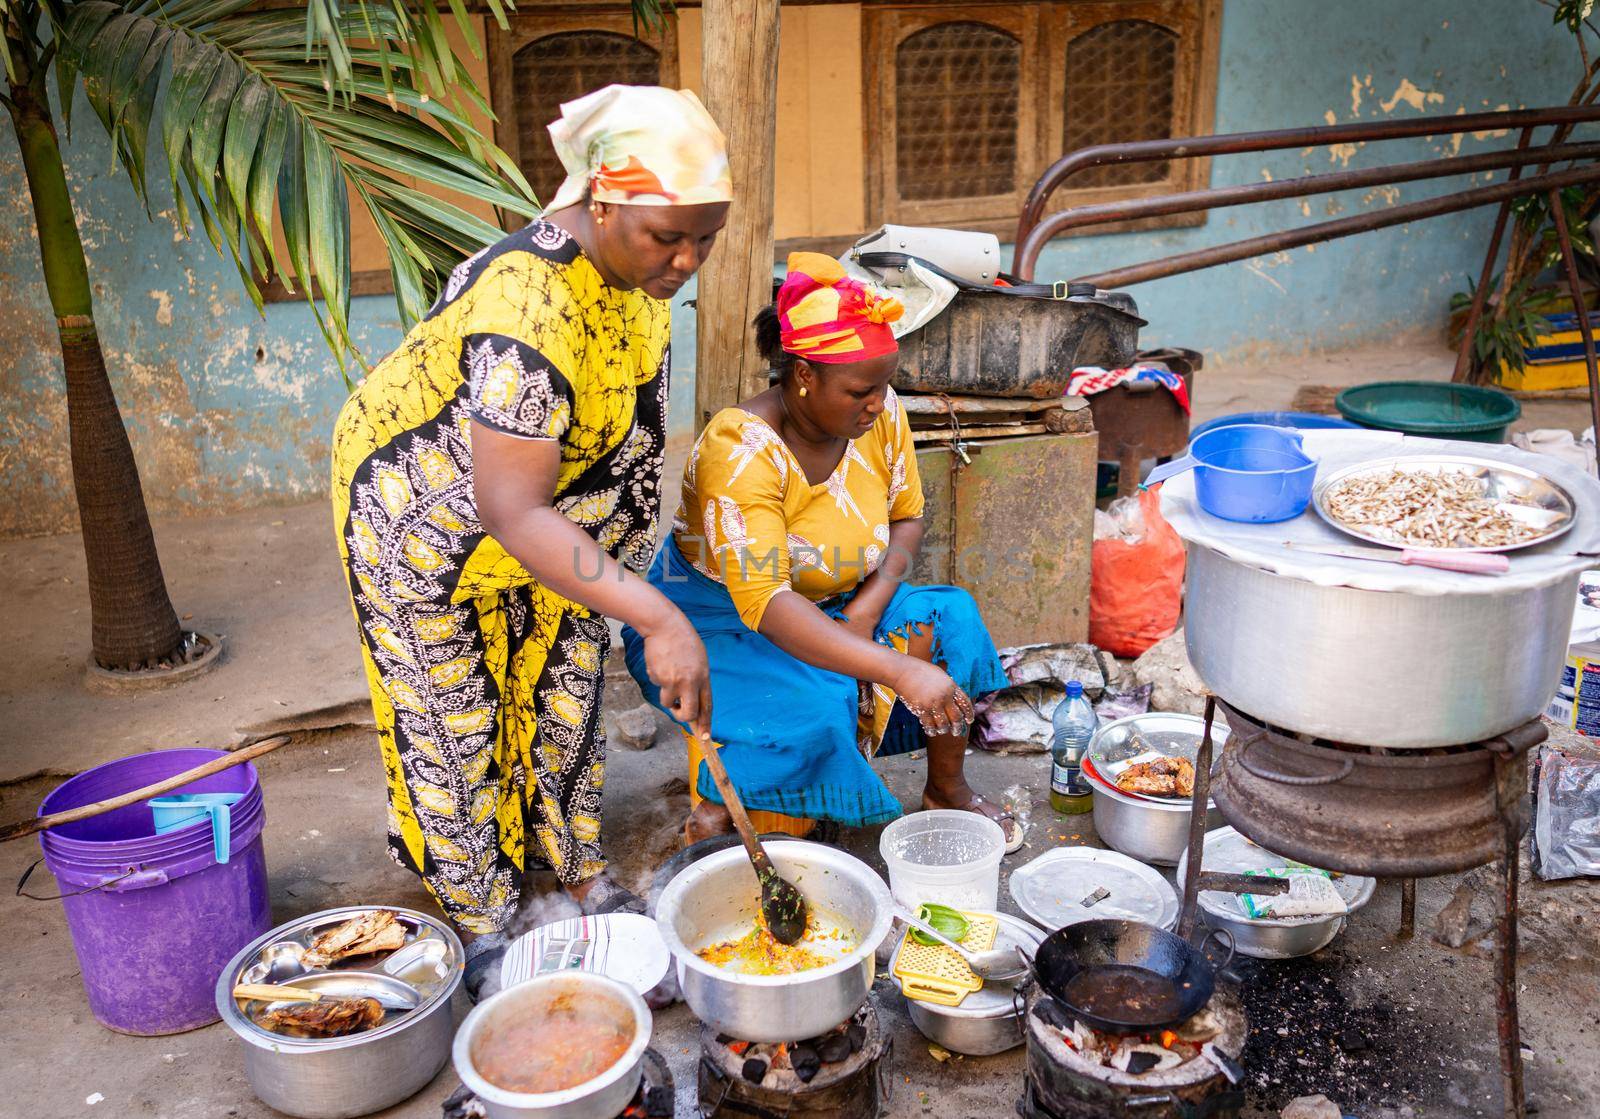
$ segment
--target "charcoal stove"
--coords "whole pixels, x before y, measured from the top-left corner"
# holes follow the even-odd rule
[[[703,1119],[875,1119],[884,1114],[889,1092],[887,1057],[892,1047],[871,996],[851,1019],[820,1037],[801,1042],[752,1044],[722,1035],[704,1025],[701,1029],[698,1080],[699,1112]]]
[[[1234,992],[1220,987],[1204,1009],[1163,1037],[1124,1038],[1098,1033],[1078,1023],[1054,1000],[1035,989],[1029,995],[1026,1033],[1026,1070],[1023,1094],[1015,1110],[1024,1119],[1235,1119],[1246,1103],[1243,1089],[1232,1084],[1219,1067],[1199,1051],[1205,1041],[1227,1056],[1237,1058],[1249,1033],[1242,1003]],[[1155,1053],[1176,1056],[1178,1061],[1170,1067],[1153,1067],[1135,1073],[1106,1064],[1126,1055]]]
[[[1494,862],[1499,868],[1500,886],[1495,927],[1495,987],[1505,1114],[1509,1119],[1525,1119],[1516,977],[1519,840],[1526,825],[1527,755],[1547,734],[1537,719],[1486,741],[1422,751],[1395,751],[1308,738],[1264,723],[1212,696],[1207,698],[1204,735],[1197,755],[1192,807],[1212,798],[1229,825],[1266,849],[1328,870],[1402,879],[1401,938],[1414,934],[1415,877],[1451,873]],[[1205,814],[1192,814],[1178,933],[1187,937],[1197,920]],[[1212,778],[1212,728],[1220,705],[1232,730]]]

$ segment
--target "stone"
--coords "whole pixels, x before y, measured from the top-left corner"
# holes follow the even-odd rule
[[[1206,688],[1187,657],[1182,628],[1153,645],[1133,663],[1132,672],[1135,683],[1154,685],[1150,703],[1150,710],[1203,715]]]
[[[654,746],[658,727],[657,710],[647,704],[642,704],[634,708],[612,717],[608,739],[633,750],[648,750]]]
[[[1342,1113],[1339,1107],[1322,1094],[1311,1096],[1297,1097],[1280,1111],[1280,1119],[1342,1119]]]

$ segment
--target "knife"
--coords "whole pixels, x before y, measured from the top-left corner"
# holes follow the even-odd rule
[[[1285,541],[1285,546],[1296,550],[1345,558],[1419,566],[1466,573],[1490,575],[1503,575],[1509,571],[1509,560],[1504,554],[1498,553],[1387,548],[1306,544]]]

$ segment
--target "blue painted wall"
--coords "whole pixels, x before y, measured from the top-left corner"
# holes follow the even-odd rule
[[[208,243],[176,241],[169,220],[149,221],[134,200],[92,115],[80,106],[68,166],[97,293],[97,316],[116,388],[139,457],[149,503],[158,514],[218,511],[318,496],[326,489],[328,433],[345,388],[305,306],[279,303],[258,317]],[[1455,0],[1341,0],[1225,0],[1215,129],[1227,132],[1565,102],[1579,70],[1571,39],[1534,0],[1463,4]],[[1216,355],[1286,354],[1441,328],[1448,296],[1476,269],[1493,211],[1478,211],[1134,288],[1148,320],[1145,344],[1182,344]],[[24,183],[10,129],[0,128],[0,390],[6,403],[0,437],[0,535],[61,531],[74,526],[61,374]],[[1203,228],[1091,237],[1054,243],[1041,262],[1040,277],[1071,276],[1454,188],[1437,182],[1374,192],[1216,212]],[[1450,140],[1417,140],[1331,153],[1324,149],[1222,158],[1212,164],[1217,186],[1457,152]],[[672,424],[682,434],[693,422],[694,314],[680,308],[676,323]],[[354,332],[368,353],[378,357],[400,337],[393,300],[369,296],[354,303]],[[1465,137],[1460,152],[1509,145],[1507,137]]]

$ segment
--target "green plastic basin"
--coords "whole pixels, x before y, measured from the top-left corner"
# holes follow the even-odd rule
[[[1520,402],[1499,389],[1432,381],[1389,381],[1356,386],[1339,393],[1335,406],[1346,419],[1367,427],[1441,438],[1496,443],[1505,441],[1508,427],[1521,416]]]

